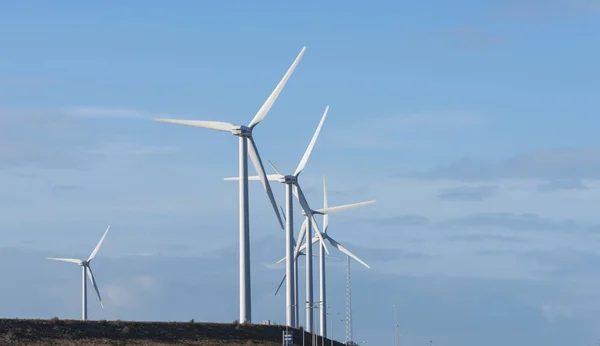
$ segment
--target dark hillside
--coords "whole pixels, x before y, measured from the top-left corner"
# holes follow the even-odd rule
[[[282,345],[282,332],[286,327],[269,325],[249,325],[184,322],[146,322],[124,321],[93,321],[61,320],[55,319],[48,320],[6,319],[0,319],[0,345],[83,345],[147,345],[151,346],[166,345],[238,346],[256,345],[273,346]],[[302,345],[302,331],[294,330],[294,345]],[[305,345],[312,346],[310,334],[305,333]],[[333,346],[342,346],[342,343],[334,342]],[[330,341],[326,340],[326,346],[332,345]],[[321,338],[317,343],[321,346]]]

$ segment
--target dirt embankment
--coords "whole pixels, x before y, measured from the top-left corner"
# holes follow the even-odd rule
[[[282,346],[282,333],[286,327],[269,325],[248,325],[192,322],[147,322],[125,321],[92,321],[60,320],[55,318],[50,320],[0,319],[0,345],[26,345],[30,346],[47,345],[79,345],[83,346],[94,345],[148,345],[152,346],[165,345],[238,346],[260,345],[269,346]],[[294,335],[294,345],[303,345],[303,333],[306,346],[312,346],[323,345],[320,337],[315,345],[311,344],[312,335],[298,330],[292,330]],[[343,344],[325,339],[325,346],[343,346]]]

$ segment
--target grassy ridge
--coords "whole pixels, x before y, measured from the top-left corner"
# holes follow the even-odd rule
[[[50,320],[16,319],[0,319],[0,345],[96,345],[188,345],[217,346],[246,346],[251,345],[278,346],[282,344],[282,332],[286,327],[270,325],[248,325],[217,323],[173,322],[102,321],[61,320],[54,318]],[[302,330],[294,330],[294,345],[302,345]],[[311,339],[312,335],[305,332],[305,345],[312,346]],[[333,346],[342,346],[343,344],[334,341]],[[332,343],[326,339],[324,344],[328,346]],[[317,345],[321,345],[320,337]]]

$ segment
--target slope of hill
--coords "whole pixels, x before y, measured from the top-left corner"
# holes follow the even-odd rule
[[[61,320],[54,318],[50,320],[11,319],[0,319],[0,345],[80,345],[84,346],[93,345],[150,345],[154,346],[163,345],[241,346],[253,345],[276,346],[282,345],[282,333],[286,327],[270,325],[249,325],[190,322],[147,322],[125,321],[91,321]],[[303,345],[303,332],[299,330],[294,330],[294,345]],[[312,335],[304,332],[305,345],[312,346],[311,339]],[[330,341],[326,339],[324,345],[342,346],[342,343]],[[313,346],[322,345],[322,341],[319,337],[318,343]]]

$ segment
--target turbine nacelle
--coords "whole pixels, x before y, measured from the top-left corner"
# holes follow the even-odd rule
[[[231,133],[236,136],[240,137],[244,137],[249,138],[252,136],[252,128],[243,125],[241,126],[236,126],[231,129]]]
[[[315,215],[326,215],[328,214],[324,212],[319,210],[312,210],[312,214]],[[301,210],[301,212],[303,216],[307,216],[305,211],[303,210]]]
[[[285,175],[282,182],[286,184],[296,184],[297,182],[297,177],[293,175]]]

